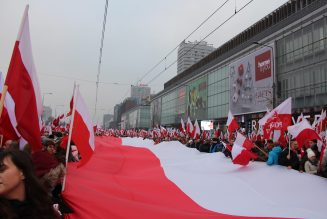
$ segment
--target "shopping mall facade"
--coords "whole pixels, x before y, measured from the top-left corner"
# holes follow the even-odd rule
[[[276,106],[288,97],[292,97],[292,106],[294,119],[302,112],[312,120],[316,114],[320,114],[321,108],[327,108],[327,0],[291,0],[223,45],[202,60],[176,76],[164,84],[164,90],[154,96],[151,100],[151,127],[158,125],[171,126],[178,126],[182,117],[184,121],[189,117],[193,120],[212,120],[222,125],[226,122],[229,108],[244,128],[251,129],[257,127],[257,120],[263,116],[267,110]]]

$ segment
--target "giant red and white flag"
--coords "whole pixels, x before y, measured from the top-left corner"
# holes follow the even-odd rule
[[[235,131],[240,128],[239,127],[239,126],[237,122],[232,114],[230,110],[229,110],[228,114],[228,118],[227,121],[226,126],[228,126],[228,130],[230,134],[230,135]]]
[[[317,140],[321,140],[321,139],[314,129],[312,127],[309,122],[305,119],[302,120],[302,121],[292,126],[289,126],[288,128],[288,132],[295,138],[298,143],[300,147],[302,147],[306,141],[315,139]]]
[[[75,110],[73,110],[73,114],[72,125],[73,123],[71,136],[73,141],[77,147],[82,157],[80,166],[84,165],[91,157],[95,148],[94,139],[94,134],[93,123],[90,116],[88,111],[87,106],[80,93],[77,86],[75,93],[74,102],[75,106]]]
[[[237,135],[231,151],[233,159],[233,163],[236,164],[243,165],[247,165],[251,159],[254,159],[258,156],[250,151],[254,146],[252,142],[244,136],[238,132],[237,131]]]
[[[274,109],[268,113],[261,119],[259,121],[259,125],[263,126],[264,138],[269,139],[274,130],[279,130],[281,134],[282,135],[292,123],[292,100],[290,96],[288,99],[287,99]]]
[[[8,87],[8,92],[12,97],[14,104],[14,113],[17,123],[16,128],[20,134],[31,146],[33,151],[40,150],[41,148],[40,123],[40,118],[43,110],[39,84],[34,63],[31,46],[29,27],[28,10],[29,6],[27,4],[14,48],[5,83]]]
[[[113,218],[128,219],[132,218],[155,219],[236,219],[309,218],[322,219],[326,218],[325,200],[327,195],[326,184],[326,179],[308,174],[301,174],[295,171],[287,171],[286,167],[276,165],[271,167],[262,162],[252,162],[250,166],[242,167],[235,165],[220,152],[213,154],[200,152],[194,148],[189,148],[177,141],[165,141],[155,145],[152,140],[140,138],[126,138],[102,137],[96,139],[96,147],[94,155],[86,166],[75,171],[76,163],[68,163],[66,186],[63,196],[73,209],[74,213],[66,215],[68,219],[101,218]],[[299,193],[299,188],[306,188],[310,183],[310,189],[304,189]],[[308,200],[315,200],[315,204],[308,204]],[[267,185],[274,188],[267,190]]]

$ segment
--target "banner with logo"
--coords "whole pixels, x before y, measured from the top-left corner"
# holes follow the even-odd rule
[[[269,45],[246,56],[234,62],[229,65],[230,73],[230,108],[233,115],[252,113],[265,111],[273,108],[273,91],[272,87],[273,83],[273,50],[272,52],[273,45]]]

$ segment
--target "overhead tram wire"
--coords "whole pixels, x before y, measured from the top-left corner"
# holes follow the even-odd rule
[[[215,14],[228,2],[231,0],[227,0],[221,5],[212,13],[196,28],[182,40],[186,40],[188,38],[195,32],[204,24]],[[148,75],[158,66],[164,61],[166,61],[166,58],[176,50],[179,46],[179,44],[173,49],[163,58],[148,71],[137,81],[137,83],[142,81],[142,79],[143,79]],[[127,97],[129,91],[128,89],[125,93],[125,96],[124,94],[123,99]],[[164,71],[165,71],[170,67],[172,66],[170,64],[167,69],[166,66]],[[162,73],[161,71],[160,75]]]
[[[46,74],[39,74],[41,77],[46,76],[54,77],[59,78],[69,79],[73,81],[77,81],[77,82],[79,81],[89,83],[96,83],[96,81],[94,80],[89,80],[84,78],[83,80],[83,78],[71,77],[62,75]],[[109,82],[99,81],[99,84],[115,85],[122,86],[129,86],[132,84],[128,83],[114,82]]]
[[[251,3],[255,0],[250,0],[249,2],[242,7],[232,15],[228,18],[216,28],[213,30],[207,35],[188,50],[179,57],[180,58],[176,60],[166,67],[160,72],[156,75],[150,80],[145,84],[149,84],[155,80],[163,73],[176,63],[182,58],[190,51],[195,47],[198,45],[211,35],[236,15]]]
[[[230,0],[227,0],[221,5],[212,13],[195,29],[189,34],[183,39],[185,40],[191,36],[194,33],[204,24],[215,14]],[[163,58],[148,71],[137,81],[137,83],[142,81],[142,79],[143,79],[148,75],[158,66],[164,61],[165,61],[167,57],[175,51],[179,46],[179,44],[174,48]]]
[[[94,119],[96,116],[97,107],[98,95],[99,82],[99,78],[101,71],[101,66],[102,58],[104,37],[106,24],[107,12],[108,4],[108,0],[106,0],[104,16],[102,30],[101,40],[100,51],[99,58],[98,69],[96,85],[96,97],[95,102]]]

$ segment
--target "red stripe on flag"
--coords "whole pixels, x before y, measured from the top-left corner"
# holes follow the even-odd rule
[[[33,83],[27,70],[24,65],[19,48],[19,43],[20,42],[16,41],[13,53],[5,83],[8,87],[8,91],[12,97],[15,103],[15,112],[17,124],[17,130],[21,135],[32,147],[33,151],[41,149],[41,142],[39,122],[36,99],[34,91]]]
[[[208,219],[219,218],[272,218],[270,217],[247,217],[228,215],[211,211],[200,206],[188,196],[171,181],[167,178],[160,164],[159,160],[149,149],[126,146],[122,147],[120,139],[109,137],[98,137],[96,140],[96,148],[92,158],[83,168],[76,169],[76,163],[69,163],[67,175],[66,188],[63,194],[64,198],[74,209],[75,213],[66,216],[72,219],[76,218],[80,219],[87,218],[114,218],[127,219],[134,218],[151,219],[155,218],[184,219],[193,219],[204,218]]]
[[[80,166],[84,164],[89,160],[92,155],[93,151],[89,142],[90,137],[90,133],[82,117],[77,110],[75,112],[73,124],[72,139],[76,146],[77,146],[82,158]]]

